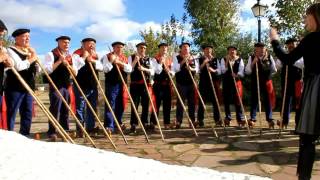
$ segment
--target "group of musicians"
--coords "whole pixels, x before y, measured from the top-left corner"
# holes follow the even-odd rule
[[[235,46],[229,46],[225,57],[218,59],[215,55],[213,46],[208,44],[202,46],[203,54],[199,57],[193,56],[190,51],[190,43],[184,42],[179,46],[180,52],[172,56],[168,55],[168,44],[162,42],[158,46],[159,50],[155,57],[148,57],[146,54],[148,46],[145,42],[138,43],[136,53],[126,57],[123,51],[125,44],[119,41],[112,43],[112,51],[100,58],[95,50],[96,40],[92,38],[86,38],[81,41],[81,47],[71,54],[69,51],[71,38],[67,36],[56,37],[57,46],[47,53],[42,63],[53,82],[66,101],[70,102],[71,94],[75,95],[76,116],[85,127],[89,133],[97,131],[94,112],[90,111],[86,99],[89,100],[91,106],[96,110],[99,91],[94,76],[102,71],[105,75],[105,94],[112,108],[105,107],[104,126],[110,134],[116,130],[115,122],[119,124],[122,130],[127,129],[122,119],[129,95],[132,99],[131,106],[130,131],[135,133],[139,118],[144,128],[148,130],[154,130],[156,125],[160,107],[162,102],[164,128],[180,128],[183,120],[183,114],[186,109],[185,100],[187,104],[188,114],[191,120],[189,125],[204,127],[205,109],[204,104],[199,102],[199,98],[213,106],[213,118],[216,124],[229,126],[232,119],[229,105],[234,104],[236,112],[236,119],[239,126],[245,126],[245,121],[242,101],[243,89],[241,80],[246,74],[251,76],[251,104],[249,125],[254,127],[260,96],[263,101],[265,116],[270,128],[273,128],[275,123],[272,114],[275,97],[272,81],[272,75],[277,72],[277,68],[281,68],[282,87],[285,100],[282,126],[287,127],[290,111],[293,101],[295,101],[295,109],[299,114],[299,100],[301,96],[301,86],[303,62],[292,65],[281,65],[274,60],[263,43],[255,43],[253,52],[245,66],[244,61],[239,55]],[[0,97],[5,94],[7,110],[7,130],[13,130],[18,109],[20,114],[20,133],[29,136],[32,121],[33,99],[21,82],[11,70],[16,69],[29,86],[34,90],[36,73],[41,70],[36,52],[30,45],[30,29],[17,29],[11,34],[15,41],[12,46],[5,48],[3,38],[7,30],[2,21],[0,25],[1,39],[0,68],[1,92]],[[62,100],[55,88],[49,82],[50,111],[64,129],[69,131],[69,110]],[[175,78],[176,93],[182,101],[177,100],[176,117],[172,123],[170,117],[173,88],[172,78]],[[56,137],[55,127],[49,122],[48,137]],[[293,39],[289,39],[285,44],[291,52],[297,42]],[[140,117],[136,115],[133,109],[137,109],[141,102],[142,110]],[[224,104],[224,119],[218,108],[222,100]],[[130,93],[126,89],[128,76],[130,76]],[[200,74],[199,84],[195,84],[195,74]],[[155,111],[150,111],[150,102],[155,104]],[[81,134],[79,125],[76,130]],[[76,78],[71,79],[71,72]],[[75,80],[80,87],[74,85]],[[93,65],[93,69],[89,66]],[[152,94],[152,98],[148,94]]]

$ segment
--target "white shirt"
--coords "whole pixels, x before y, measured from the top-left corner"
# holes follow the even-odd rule
[[[149,61],[150,59],[150,70],[149,68],[150,72],[149,70],[151,76],[154,76],[155,72],[155,66],[154,68],[155,64],[153,63],[152,63],[151,59],[152,60],[150,57]],[[128,63],[132,68],[133,69],[132,65],[133,59],[132,61],[132,56],[131,54],[128,58]]]
[[[21,71],[26,70],[30,67],[30,62],[26,59],[21,59],[19,55],[10,48],[6,49],[8,50],[8,55],[12,58],[13,62],[13,65],[17,71]],[[41,72],[41,70],[39,66],[38,65],[34,66],[36,67],[36,72]]]
[[[244,77],[244,63],[242,58],[240,58],[239,68],[238,71],[237,75],[241,77]],[[225,61],[224,57],[223,59],[222,57],[220,64],[221,74],[225,74],[228,69],[227,67],[226,69]]]
[[[252,60],[251,56],[249,56],[248,63],[246,66],[245,71],[246,74],[249,75],[252,73],[252,67],[251,63],[252,65]],[[277,72],[277,70],[275,62],[272,56],[270,54],[271,68],[271,73],[273,74]]]
[[[74,53],[72,56],[73,62],[73,67],[75,71],[76,75],[80,69],[85,65],[85,59],[84,59],[80,56],[79,55]],[[96,70],[101,71],[103,70],[103,66],[102,63],[98,60],[96,60],[95,63],[93,63]]]
[[[179,72],[181,70],[181,66],[179,62],[178,61],[177,56],[179,55],[174,55],[173,58],[173,64],[171,70],[175,73]],[[195,63],[195,67],[196,73],[199,73],[200,69],[199,66],[199,62],[198,58],[194,58]]]
[[[104,55],[101,60],[102,61],[103,71],[105,73],[107,73],[111,71],[113,67],[113,64],[111,63],[110,62],[107,55]],[[123,71],[127,73],[131,73],[132,71],[132,66],[128,64],[124,64],[124,66]]]
[[[300,69],[303,69],[304,67],[304,60],[302,56],[300,59],[296,61],[293,65],[294,66]],[[283,65],[282,66],[282,62],[278,59],[276,61],[276,65],[278,69],[281,69]]]

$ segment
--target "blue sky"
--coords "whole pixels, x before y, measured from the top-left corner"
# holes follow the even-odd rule
[[[31,45],[36,48],[38,54],[42,55],[49,51],[56,46],[55,38],[60,35],[67,35],[72,38],[71,45],[72,50],[79,48],[81,39],[88,37],[93,37],[97,39],[97,48],[98,52],[105,53],[109,44],[114,41],[118,40],[134,44],[140,40],[139,31],[151,27],[156,30],[159,30],[161,24],[168,20],[173,12],[179,19],[184,12],[183,6],[184,0],[89,0],[0,0],[1,7],[0,18],[8,25],[10,35],[14,29],[23,27],[31,29]],[[256,32],[257,21],[253,16],[250,9],[256,2],[256,0],[241,0],[240,7],[239,23],[241,32]],[[270,6],[274,0],[262,0],[261,2]],[[268,27],[268,22],[264,18],[262,24],[264,28]]]

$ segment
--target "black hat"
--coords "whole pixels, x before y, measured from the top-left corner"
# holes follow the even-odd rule
[[[67,36],[61,36],[57,38],[56,37],[56,41],[63,40],[69,40],[70,42],[71,38]]]
[[[140,46],[146,46],[147,48],[147,44],[145,42],[141,42],[137,44],[136,47],[138,48]]]
[[[186,44],[190,47],[192,45],[188,42],[182,42],[179,46],[180,50],[182,47],[182,46]]]
[[[265,44],[260,42],[256,43],[255,42],[254,47],[265,47]]]
[[[231,45],[227,47],[227,50],[232,49],[238,50],[237,49],[237,47],[232,45]]]
[[[213,48],[213,46],[209,44],[203,44],[201,47],[203,50],[208,47]]]
[[[7,28],[1,19],[0,22],[0,29],[6,30],[7,32]]]
[[[286,40],[285,43],[286,44],[297,42],[297,39],[293,38],[290,38]]]
[[[12,35],[14,38],[20,35],[25,33],[29,33],[31,31],[28,29],[16,29],[12,34]]]
[[[116,45],[120,45],[124,46],[125,44],[123,42],[117,41],[112,43],[112,47]]]
[[[83,43],[88,41],[92,41],[96,43],[96,40],[92,38],[84,38],[84,40],[83,38],[81,42]]]
[[[166,43],[161,43],[158,45],[158,49],[159,48],[162,46],[168,46],[168,44]]]

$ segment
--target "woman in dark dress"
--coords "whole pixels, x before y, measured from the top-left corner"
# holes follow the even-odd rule
[[[305,18],[305,24],[306,30],[310,32],[301,41],[297,48],[288,54],[283,51],[278,40],[278,35],[276,29],[271,29],[270,37],[274,51],[278,58],[285,64],[292,64],[303,56],[305,65],[304,78],[304,83],[300,121],[299,122],[296,131],[300,134],[299,155],[297,169],[297,175],[299,176],[299,180],[306,180],[311,178],[312,169],[315,157],[315,140],[320,136],[320,58],[319,54],[320,50],[320,3],[315,3],[308,7]]]

